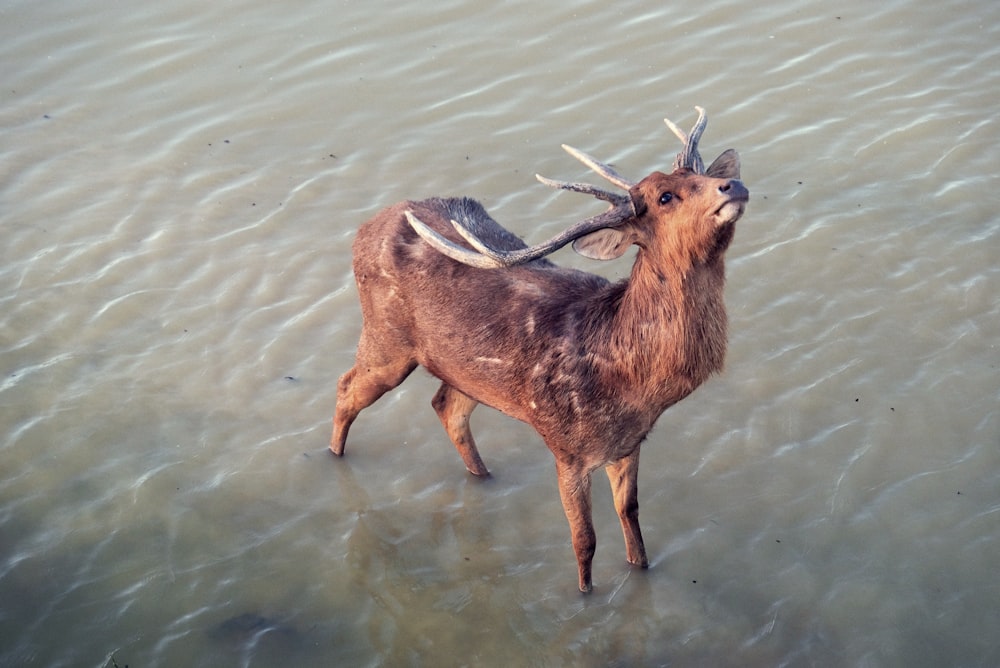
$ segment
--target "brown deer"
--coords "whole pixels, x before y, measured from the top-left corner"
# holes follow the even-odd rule
[[[339,379],[330,449],[342,456],[350,426],[361,411],[404,380],[419,364],[443,382],[431,403],[471,474],[489,476],[469,428],[470,413],[481,402],[536,428],[555,458],[559,489],[577,559],[580,590],[590,592],[596,539],[591,512],[591,473],[605,466],[624,534],[628,562],[646,568],[648,563],[638,520],[637,479],[640,445],[663,411],[682,399],[723,366],[727,339],[723,257],[750,195],[739,179],[739,156],[727,149],[706,170],[696,147],[707,121],[701,108],[689,136],[669,121],[665,122],[684,143],[670,174],[655,172],[635,184],[604,164],[566,145],[564,149],[628,194],[611,193],[590,185],[538,179],[547,185],[592,195],[611,204],[606,212],[576,224],[549,241],[530,248],[492,219],[478,202],[465,198],[406,201],[382,210],[360,228],[353,246],[353,265],[364,319],[354,366]],[[621,257],[633,243],[638,249],[630,278],[614,283],[592,274],[556,266],[544,257],[571,242],[578,253],[601,261]]]

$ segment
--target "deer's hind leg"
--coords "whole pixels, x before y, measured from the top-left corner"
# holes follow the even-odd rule
[[[407,345],[389,346],[378,346],[363,330],[356,357],[355,365],[339,378],[337,392],[337,399],[333,421],[333,431],[329,449],[337,456],[343,455],[349,429],[361,410],[368,407],[388,391],[399,385],[416,368],[417,363]]]
[[[478,476],[488,476],[489,472],[479,454],[470,428],[469,417],[479,402],[443,382],[432,400],[432,404],[448,435],[458,451],[469,471]]]
[[[614,502],[622,526],[626,547],[627,561],[642,568],[648,568],[648,561],[640,528],[638,516],[639,509],[637,488],[639,448],[636,448],[631,454],[620,460],[607,464],[606,469],[611,485]]]

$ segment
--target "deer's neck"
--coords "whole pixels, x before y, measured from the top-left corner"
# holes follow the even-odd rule
[[[619,371],[641,400],[668,405],[680,400],[723,366],[727,341],[727,319],[723,296],[724,282],[724,266],[721,256],[710,263],[684,266],[657,262],[640,252],[630,278],[625,285],[613,319],[613,331],[609,340],[612,347],[611,356],[621,364]]]

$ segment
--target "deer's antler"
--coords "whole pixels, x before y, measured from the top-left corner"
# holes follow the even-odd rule
[[[611,192],[589,184],[557,181],[536,174],[536,179],[550,187],[588,194],[611,205],[606,212],[577,223],[546,242],[524,249],[500,251],[489,247],[454,219],[450,222],[474,250],[470,250],[449,240],[430,228],[410,212],[405,212],[408,222],[422,238],[440,252],[462,263],[479,268],[497,268],[518,265],[543,257],[584,236],[602,229],[617,227],[634,218],[636,213],[631,196]],[[665,123],[685,145],[674,161],[673,170],[687,168],[699,174],[705,174],[705,166],[696,146],[707,124],[707,117],[702,107],[694,107],[700,115],[690,133],[686,134],[667,118]],[[564,144],[564,150],[613,184],[627,191],[637,184],[622,176],[612,167],[579,150]]]
[[[673,170],[687,168],[699,174],[705,174],[705,167],[702,159],[698,151],[697,145],[707,125],[707,116],[703,108],[695,106],[699,116],[690,133],[686,135],[678,126],[668,119],[663,119],[670,130],[685,144],[681,152],[677,154],[673,164]]]

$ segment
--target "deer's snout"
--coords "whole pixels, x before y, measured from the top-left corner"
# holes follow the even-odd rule
[[[730,224],[735,222],[742,216],[745,206],[749,199],[749,192],[740,180],[730,179],[718,187],[719,194],[723,199],[714,215],[715,222],[720,225]]]
[[[749,197],[749,193],[747,189],[741,181],[736,179],[731,179],[719,187],[720,194],[728,197],[730,201],[748,201]]]

